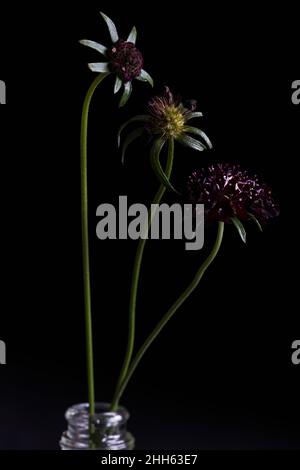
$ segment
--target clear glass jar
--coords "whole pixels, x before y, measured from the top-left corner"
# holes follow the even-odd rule
[[[124,408],[120,406],[116,412],[109,411],[111,405],[107,403],[96,403],[95,414],[92,418],[89,417],[89,403],[82,403],[70,407],[66,412],[65,416],[68,423],[68,429],[62,435],[60,442],[60,448],[64,450],[132,450],[134,447],[134,437],[126,430],[126,424],[129,418],[129,412]]]

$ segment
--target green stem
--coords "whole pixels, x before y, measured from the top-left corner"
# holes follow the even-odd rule
[[[129,328],[127,348],[124,360],[118,381],[115,393],[112,401],[111,410],[114,411],[117,409],[119,400],[118,397],[118,392],[121,385],[127,374],[133,353],[135,338],[136,309],[136,305],[138,286],[141,267],[144,250],[146,244],[147,238],[140,238],[137,249],[134,262],[131,286],[129,308]],[[168,142],[168,150],[166,168],[165,173],[169,179],[172,171],[174,152],[174,141],[171,137]],[[152,204],[159,204],[164,194],[166,189],[164,185],[160,185],[159,189],[154,198]],[[156,211],[154,209],[148,219],[148,233],[154,216]]]
[[[95,412],[94,370],[93,361],[93,347],[92,326],[91,303],[90,273],[89,258],[89,246],[88,223],[88,192],[87,169],[87,140],[88,118],[90,104],[93,94],[97,87],[108,74],[98,75],[89,88],[86,95],[83,105],[81,123],[81,209],[82,231],[82,245],[83,267],[84,295],[85,326],[86,332],[87,375],[88,385],[89,412],[92,416]]]
[[[215,258],[220,248],[222,242],[224,230],[224,222],[219,222],[217,235],[215,243],[210,253],[197,272],[194,278],[190,284],[161,319],[143,344],[137,353],[131,364],[127,374],[118,389],[116,395],[116,401],[119,401],[127,385],[137,366],[152,343],[161,331],[178,309],[197,287],[204,273]]]

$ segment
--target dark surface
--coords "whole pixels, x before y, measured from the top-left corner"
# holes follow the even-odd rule
[[[165,83],[185,98],[195,98],[205,118],[200,123],[215,145],[213,151],[202,155],[176,146],[174,180],[179,186],[197,165],[220,161],[238,162],[262,174],[274,189],[281,206],[281,215],[261,234],[252,225],[248,231],[248,243],[244,247],[233,227],[226,227],[224,244],[220,254],[196,292],[183,306],[143,360],[122,401],[131,412],[130,429],[137,438],[137,448],[262,449],[300,448],[300,414],[299,401],[300,367],[291,364],[291,344],[299,335],[298,294],[296,273],[298,262],[297,233],[298,209],[299,107],[291,104],[291,82],[299,77],[296,67],[296,47],[292,17],[272,8],[272,20],[259,9],[203,8],[201,15],[194,12],[192,4],[180,9],[149,5],[136,9],[131,4],[113,8],[110,2],[85,2],[83,6],[58,7],[53,4],[21,7],[2,14],[10,32],[1,31],[1,79],[7,82],[7,105],[1,108],[2,204],[3,266],[0,326],[0,338],[7,342],[7,366],[0,366],[0,449],[55,449],[65,425],[63,414],[68,405],[86,400],[84,332],[82,294],[80,211],[79,137],[81,104],[93,77],[85,62],[98,60],[96,52],[78,45],[77,39],[86,38],[109,44],[109,34],[97,10],[106,12],[126,36],[134,23],[138,30],[138,45],[145,57],[145,67],[155,79],[157,93]],[[131,270],[136,243],[129,240],[100,242],[95,235],[95,208],[102,202],[116,203],[119,194],[127,194],[130,202],[149,203],[158,186],[149,164],[147,143],[139,142],[129,151],[126,167],[122,167],[114,139],[119,123],[144,110],[144,104],[153,91],[147,85],[135,81],[133,95],[125,109],[117,112],[117,99],[112,95],[113,81],[110,77],[96,93],[90,115],[89,152],[90,213],[97,396],[101,400],[110,401],[124,351],[127,327],[127,309]],[[204,256],[204,252],[186,252],[182,242],[151,241],[146,248],[138,306],[138,345],[191,278]],[[214,227],[206,233],[206,251],[210,248],[215,232]],[[283,39],[284,24],[289,27]]]

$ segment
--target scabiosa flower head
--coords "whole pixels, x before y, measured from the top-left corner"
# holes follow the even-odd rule
[[[112,69],[123,82],[131,81],[136,78],[140,76],[142,69],[144,63],[142,54],[136,47],[133,43],[119,39],[111,48],[108,52],[108,56],[110,60],[110,64]]]
[[[197,128],[186,126],[186,123],[191,119],[197,117],[201,117],[203,113],[195,112],[198,103],[194,100],[189,100],[184,103],[180,102],[180,98],[174,96],[168,87],[165,87],[162,95],[154,96],[148,103],[147,109],[149,117],[147,125],[147,130],[153,135],[162,135],[165,139],[174,138],[185,145],[200,151],[212,147],[211,143],[205,134]],[[189,133],[198,135],[203,138],[204,144],[186,135],[184,135]]]
[[[271,189],[256,175],[252,175],[249,171],[242,169],[239,165],[221,164],[214,164],[205,169],[196,170],[189,176],[187,184],[187,197],[190,203],[195,203],[204,204],[204,210],[208,220],[212,221],[215,220],[234,223],[244,241],[246,236],[245,231],[241,221],[254,220],[261,230],[261,224],[265,224],[269,218],[274,217],[279,215],[279,207],[273,198]]]
[[[107,59],[107,62],[89,63],[88,65],[91,70],[95,72],[106,73],[116,73],[114,93],[117,93],[124,83],[124,91],[119,104],[120,107],[125,105],[131,95],[132,89],[132,80],[136,79],[142,81],[148,81],[153,87],[153,81],[151,77],[143,68],[144,61],[141,53],[135,45],[137,34],[136,28],[133,27],[126,41],[119,38],[119,36],[115,25],[111,19],[101,12],[101,14],[108,27],[112,42],[112,46],[108,48],[96,42],[88,40],[81,40],[80,43],[98,51]]]
[[[148,129],[153,135],[160,134],[164,135],[167,137],[173,137],[175,138],[184,132],[184,128],[186,120],[185,117],[188,113],[188,109],[185,109],[181,103],[174,99],[173,95],[168,87],[165,87],[164,94],[161,96],[154,96],[148,103],[148,111],[150,118],[148,125]]]
[[[139,115],[132,118],[121,126],[118,135],[118,143],[120,146],[120,136],[122,131],[130,124],[136,122],[141,122],[142,126],[138,127],[129,134],[125,140],[122,149],[122,161],[124,161],[124,157],[128,146],[137,138],[146,133],[154,138],[150,155],[152,167],[161,183],[170,190],[174,190],[163,170],[160,163],[160,154],[162,149],[167,142],[172,147],[175,140],[186,146],[194,149],[198,151],[202,151],[208,148],[211,149],[212,145],[208,137],[201,129],[187,125],[188,121],[197,117],[202,117],[202,113],[195,111],[198,103],[194,100],[190,100],[182,103],[179,98],[175,98],[169,88],[165,87],[163,94],[152,98],[148,103],[147,108],[147,114]],[[201,138],[201,141],[190,136],[189,134],[193,134]]]

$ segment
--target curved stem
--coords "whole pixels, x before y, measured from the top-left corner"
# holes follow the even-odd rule
[[[136,308],[137,293],[142,260],[147,238],[140,238],[137,249],[134,262],[131,286],[129,308],[129,328],[127,348],[122,368],[119,377],[114,397],[112,401],[111,410],[114,411],[117,409],[119,400],[118,395],[120,387],[128,371],[133,352],[135,339]],[[172,171],[174,152],[174,139],[171,137],[168,141],[168,149],[166,169],[165,173],[169,180]],[[158,191],[155,196],[152,204],[159,204],[166,190],[165,186],[161,184]],[[148,232],[149,232],[153,218],[156,212],[157,211],[152,210],[148,222]]]
[[[88,116],[91,99],[97,87],[109,73],[98,75],[89,88],[86,95],[83,105],[81,121],[81,202],[82,237],[83,276],[84,286],[84,304],[85,318],[86,340],[87,368],[89,411],[90,415],[95,414],[94,370],[93,361],[93,347],[92,326],[91,303],[90,273],[89,258],[88,214],[88,193],[87,170],[87,140]]]
[[[197,272],[191,283],[184,291],[158,323],[139,350],[131,364],[127,374],[117,392],[116,400],[119,400],[136,368],[144,355],[152,343],[161,331],[178,309],[197,287],[202,277],[206,270],[215,258],[220,248],[222,242],[224,230],[224,222],[219,222],[217,235],[215,243],[210,253]]]

